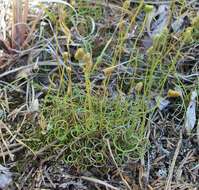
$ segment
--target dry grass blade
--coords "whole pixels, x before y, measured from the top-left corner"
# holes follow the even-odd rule
[[[12,49],[11,51],[10,48],[8,44],[2,39],[0,37],[0,48],[6,53],[11,54],[12,53]]]
[[[180,139],[179,139],[175,153],[170,167],[169,172],[167,183],[166,182],[165,190],[171,190],[172,177],[173,175],[174,169],[176,162],[180,149],[182,141],[182,132],[180,135]]]
[[[30,150],[33,154],[35,157],[35,154],[33,150],[28,146],[20,140],[15,137],[15,136],[11,131],[7,125],[2,122],[4,121],[0,121],[0,128],[6,130],[7,133],[12,137],[14,137],[15,141],[22,146]]]
[[[4,145],[7,151],[7,152],[11,159],[13,159],[13,154],[12,156],[11,152],[9,148],[9,144],[8,146],[6,139],[5,141],[2,130],[5,126],[5,125],[1,120],[0,123],[0,140],[2,141],[1,150],[3,145]],[[4,157],[6,156],[4,151],[2,149],[2,153],[0,153],[0,157],[6,158]]]
[[[23,48],[27,46],[29,41],[30,41],[34,31],[35,31],[36,27],[36,26],[39,22],[43,14],[43,11],[41,10],[36,18],[33,22],[32,26],[27,37],[24,42],[22,46]]]
[[[29,1],[27,0],[25,0],[24,4],[24,8],[22,18],[23,23],[27,23],[28,15],[29,5]]]
[[[13,16],[12,33],[12,48],[17,49],[19,49],[21,45],[22,45],[26,38],[26,27],[28,15],[28,0],[25,0],[24,7],[24,9],[22,5],[23,5],[23,1],[21,0],[13,0]]]
[[[106,139],[109,151],[112,159],[117,169],[122,180],[127,188],[127,189],[131,190],[132,189],[128,183],[124,178],[120,169],[118,166],[118,165],[113,155],[111,148],[110,143],[108,139]]]

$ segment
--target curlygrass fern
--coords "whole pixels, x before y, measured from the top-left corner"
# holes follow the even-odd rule
[[[76,88],[71,96],[64,95],[64,97],[50,96],[46,97],[43,109],[43,114],[48,120],[48,124],[51,128],[46,128],[47,139],[53,140],[57,139],[62,146],[67,145],[68,147],[66,152],[64,155],[65,160],[75,166],[82,167],[86,167],[94,165],[97,166],[102,166],[108,162],[109,155],[106,143],[105,142],[105,138],[110,140],[112,149],[115,154],[117,162],[121,164],[127,159],[137,159],[143,156],[146,146],[142,144],[146,141],[141,126],[143,121],[141,117],[143,113],[141,99],[137,99],[136,101],[128,100],[121,101],[120,96],[114,100],[109,99],[109,98],[91,97],[92,109],[92,113],[89,107],[86,107],[84,103],[88,95],[79,89]]]
[[[117,22],[109,40],[105,41],[102,51],[98,53],[98,57],[93,57],[93,43],[92,38],[96,37],[88,34],[88,38],[81,35],[80,28],[86,36],[89,31],[89,25],[84,18],[92,17],[93,23],[102,17],[103,9],[99,4],[93,7],[88,1],[81,1],[73,2],[73,6],[77,8],[76,17],[76,22],[73,21],[73,13],[60,7],[59,18],[60,23],[56,23],[56,17],[50,10],[46,13],[54,25],[54,36],[56,43],[55,52],[57,60],[62,59],[65,64],[60,66],[58,71],[59,83],[59,90],[55,93],[49,86],[49,91],[42,105],[40,129],[35,131],[36,138],[32,138],[32,148],[36,150],[56,140],[58,143],[53,147],[52,151],[61,152],[63,147],[65,151],[62,154],[62,158],[68,163],[79,168],[86,168],[92,166],[101,167],[108,164],[110,155],[106,139],[109,139],[112,151],[118,164],[121,164],[130,159],[139,159],[144,156],[147,145],[146,135],[148,119],[156,108],[156,106],[149,106],[155,94],[160,95],[162,94],[169,76],[176,73],[176,64],[181,56],[181,48],[187,43],[191,43],[195,38],[194,33],[198,27],[194,20],[190,29],[189,27],[178,39],[171,43],[172,36],[166,26],[161,33],[153,36],[152,42],[152,46],[143,54],[140,49],[140,42],[145,34],[147,17],[155,7],[149,5],[145,5],[144,0],[141,0],[137,7],[130,7],[130,1],[126,0],[123,4],[120,14],[120,18]],[[98,96],[93,86],[92,76],[97,73],[103,75],[101,84],[102,92]],[[74,45],[70,28],[73,24],[77,34],[74,38],[79,43],[75,53],[70,50],[70,44]],[[66,44],[62,46],[59,45],[58,35],[60,31],[65,35],[66,40]],[[80,69],[81,86],[73,76],[77,67]],[[141,14],[145,14],[143,22],[136,29],[136,18]],[[136,37],[129,43],[128,36],[132,29],[135,28]],[[111,83],[114,78],[114,95],[110,94]],[[123,65],[125,72],[119,72]],[[56,87],[53,78],[51,84]],[[129,48],[131,50],[127,53],[124,51]],[[129,68],[134,72],[127,72]],[[99,30],[96,35],[100,35]],[[93,32],[95,28],[91,27]]]

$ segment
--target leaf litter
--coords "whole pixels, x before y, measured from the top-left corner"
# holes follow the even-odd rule
[[[194,129],[196,122],[196,104],[197,92],[195,91],[194,90],[191,94],[191,98],[186,112],[185,121],[185,128],[188,133],[192,133],[190,132]]]

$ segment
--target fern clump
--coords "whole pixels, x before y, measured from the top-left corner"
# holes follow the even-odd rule
[[[110,156],[106,142],[106,139],[109,139],[111,143],[111,147],[118,163],[122,164],[126,160],[132,158],[139,158],[143,156],[145,149],[146,141],[144,137],[144,131],[141,116],[142,115],[141,108],[142,103],[130,100],[121,101],[119,97],[113,100],[107,98],[91,97],[92,111],[85,105],[86,97],[82,91],[77,89],[73,91],[73,95],[69,97],[69,96],[60,97],[56,96],[48,96],[45,101],[42,109],[44,117],[48,118],[47,123],[46,133],[46,143],[56,139],[61,146],[67,146],[67,150],[63,156],[65,161],[77,167],[84,168],[95,165],[99,167],[108,163]]]

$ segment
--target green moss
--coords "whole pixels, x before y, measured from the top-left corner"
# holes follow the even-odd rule
[[[97,3],[91,3],[90,1],[86,0],[78,0],[77,3],[78,14],[81,16],[89,16],[93,18],[94,20],[98,20],[102,18],[103,18],[103,10],[102,6],[98,5],[98,3],[102,2],[98,0],[95,2]]]

